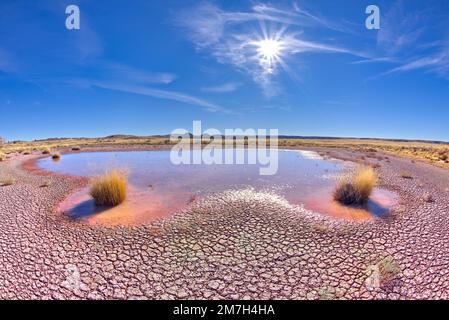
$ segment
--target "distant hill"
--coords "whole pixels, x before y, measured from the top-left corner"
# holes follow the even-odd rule
[[[285,135],[280,135],[277,139],[292,139],[315,140],[344,140],[344,139],[373,141],[374,140],[396,142],[408,142],[427,143],[444,144],[448,144],[449,142],[445,141],[432,140],[412,139],[396,139],[374,138],[343,137],[319,136],[307,136]],[[80,139],[84,139],[88,140],[93,139],[121,139],[125,140],[138,139],[163,138],[170,138],[170,134],[162,135],[156,135],[142,136],[122,134],[116,134],[97,138],[88,138],[84,137],[70,138],[59,137],[55,138],[39,139],[33,141],[54,141],[70,139],[76,140]],[[190,137],[193,137],[193,134],[189,133]],[[207,138],[209,135],[201,135]],[[2,142],[2,140],[0,136],[0,145]],[[3,140],[3,143],[7,142]]]

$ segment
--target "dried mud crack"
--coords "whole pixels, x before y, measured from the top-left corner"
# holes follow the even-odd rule
[[[388,161],[380,161],[378,170],[383,186],[400,194],[400,202],[387,218],[363,223],[335,221],[293,205],[274,195],[256,192],[252,190],[228,191],[198,202],[172,218],[143,226],[106,228],[78,223],[54,213],[54,207],[66,196],[85,182],[79,179],[62,176],[45,176],[26,171],[13,161],[0,163],[1,174],[14,177],[15,184],[0,187],[0,299],[66,299],[70,298],[93,299],[335,299],[449,299],[449,179],[445,170],[405,159],[390,157]],[[399,271],[387,282],[374,287],[366,284],[374,268],[384,257],[392,257],[399,267]],[[401,171],[413,172],[413,179],[400,178]],[[357,157],[356,153],[346,151],[348,157]]]

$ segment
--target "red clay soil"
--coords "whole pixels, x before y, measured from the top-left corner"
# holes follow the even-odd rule
[[[428,165],[390,156],[388,161],[382,160],[377,171],[381,178],[382,186],[399,194],[399,202],[388,217],[362,223],[338,221],[293,205],[276,195],[245,190],[229,191],[193,203],[189,208],[169,219],[157,221],[147,225],[109,228],[81,224],[55,213],[55,207],[69,194],[82,185],[78,178],[54,175],[46,176],[25,170],[16,160],[0,163],[0,175],[16,178],[16,184],[0,188],[0,298],[25,299],[111,298],[184,299],[341,299],[449,299],[449,202],[448,198],[449,180],[445,170]],[[385,270],[379,263],[389,256],[395,264],[395,272],[377,279],[378,271]],[[411,172],[414,179],[402,179],[399,174],[403,171]],[[361,154],[345,150],[343,155],[355,158]],[[52,182],[43,188],[45,182]]]

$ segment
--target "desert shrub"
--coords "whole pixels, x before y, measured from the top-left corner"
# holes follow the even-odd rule
[[[92,180],[92,183],[90,191],[90,195],[94,198],[96,205],[115,206],[123,202],[126,198],[126,188],[127,180],[126,175],[122,172],[118,170],[113,170],[103,175],[96,177]]]
[[[41,185],[39,186],[42,188],[46,188],[50,186],[51,186],[51,182],[50,181],[46,181]]]
[[[81,148],[79,147],[72,147],[72,151],[80,151]]]
[[[441,150],[438,152],[438,156],[440,160],[445,161],[449,159],[449,151],[447,150]]]
[[[407,179],[413,179],[412,175],[408,172],[404,172],[406,171],[402,172],[401,171],[400,175],[402,178]]]
[[[50,148],[44,148],[44,151],[43,149],[42,154],[47,155],[45,154],[50,154],[51,152]]]
[[[343,181],[338,184],[334,193],[334,199],[339,202],[345,205],[361,205],[367,202],[373,190],[377,183],[377,177],[374,171],[371,167],[360,167],[353,175],[348,181]]]
[[[367,201],[377,183],[377,176],[372,168],[368,167],[364,167],[358,169],[353,179],[353,184],[357,192],[361,194],[362,201]]]
[[[5,160],[6,158],[6,156],[2,153],[0,153],[0,162]]]
[[[434,200],[433,196],[429,193],[425,193],[422,197],[423,198],[421,198],[423,202],[431,203],[435,201]]]
[[[9,186],[15,184],[15,182],[16,182],[14,178],[7,178],[3,180],[0,183],[1,186]]]
[[[351,182],[343,182],[339,184],[334,192],[334,199],[339,202],[345,205],[351,205],[360,203],[360,195],[356,190],[354,186]]]
[[[57,153],[52,154],[52,159],[54,160],[58,160],[62,157],[61,156],[59,152],[55,152]]]
[[[382,283],[385,283],[393,279],[401,271],[400,266],[392,257],[388,257],[379,262],[378,267],[379,267],[380,279]]]

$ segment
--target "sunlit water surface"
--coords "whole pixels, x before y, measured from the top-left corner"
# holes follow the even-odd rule
[[[39,159],[38,166],[43,169],[64,174],[92,177],[106,172],[111,169],[118,168],[126,171],[128,176],[128,197],[124,203],[114,208],[96,207],[86,188],[71,195],[60,205],[60,211],[72,218],[88,223],[112,225],[135,225],[166,217],[184,208],[194,201],[225,190],[251,188],[257,191],[268,191],[281,195],[294,205],[302,204],[307,208],[340,219],[366,220],[385,215],[396,200],[395,195],[385,190],[376,190],[371,200],[365,208],[350,208],[341,206],[332,200],[332,192],[336,183],[336,178],[349,164],[336,160],[323,159],[316,153],[308,151],[279,150],[278,155],[278,170],[275,175],[263,176],[259,174],[260,165],[204,165],[173,165],[170,160],[170,151],[94,152],[63,155],[60,161],[54,161],[50,158]],[[256,150],[245,150],[245,157],[251,152]]]

